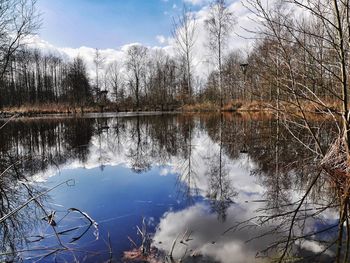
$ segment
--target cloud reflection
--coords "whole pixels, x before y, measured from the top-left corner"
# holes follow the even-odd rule
[[[216,215],[210,211],[210,207],[204,203],[200,203],[178,212],[172,212],[166,213],[160,222],[154,237],[154,246],[165,251],[169,251],[175,239],[180,234],[179,240],[186,231],[191,233],[190,240],[184,244],[177,242],[173,253],[175,258],[181,258],[187,250],[189,255],[201,255],[205,258],[210,258],[223,263],[242,262],[255,262],[257,251],[261,250],[267,242],[271,242],[273,237],[269,237],[247,243],[245,241],[254,236],[263,230],[256,227],[250,228],[244,228],[238,231],[223,233],[238,222],[246,219],[247,211],[243,210],[240,206],[231,206],[227,212],[229,220],[222,222],[218,220]]]

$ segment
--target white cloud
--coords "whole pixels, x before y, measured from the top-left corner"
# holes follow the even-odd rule
[[[334,253],[328,249],[325,252],[326,247],[318,242],[313,240],[303,240],[301,246],[301,248],[312,252],[316,254],[325,251],[324,253],[332,257],[334,256]]]
[[[218,221],[216,213],[211,213],[209,206],[202,204],[197,204],[177,212],[169,212],[164,215],[157,228],[154,238],[154,246],[167,252],[171,248],[174,241],[178,235],[183,236],[186,231],[191,232],[190,240],[187,242],[186,246],[178,242],[175,245],[173,253],[174,258],[181,258],[185,251],[193,251],[192,253],[209,257],[213,259],[217,262],[226,263],[231,263],[233,258],[235,263],[254,262],[256,253],[272,240],[272,236],[262,237],[264,238],[247,243],[244,242],[254,233],[248,228],[242,228],[242,230],[229,232],[224,235],[220,234],[232,226],[237,221],[244,220],[245,216],[250,216],[246,211],[240,207],[230,207],[227,212],[227,218],[231,218],[225,222]],[[267,229],[258,228],[253,231],[257,235]]]
[[[162,35],[157,35],[156,37],[157,41],[161,44],[165,44],[166,42],[166,38]]]
[[[184,0],[184,2],[192,5],[201,5],[209,1],[205,0]]]
[[[170,172],[168,168],[162,168],[159,173],[161,177],[162,176],[167,176]]]

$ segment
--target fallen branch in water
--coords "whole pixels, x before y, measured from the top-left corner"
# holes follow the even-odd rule
[[[90,224],[86,231],[84,231],[82,235],[78,237],[73,239],[72,242],[75,241],[76,241],[82,237],[88,230],[92,225],[95,229],[94,234],[96,238],[97,241],[99,237],[99,234],[98,223],[87,214],[87,213],[80,210],[76,208],[69,208],[68,211],[71,212],[77,212],[84,216],[85,218],[89,220]]]
[[[66,247],[62,242],[60,238],[58,232],[57,234],[56,227],[55,229],[56,224],[54,220],[54,216],[55,212],[54,210],[51,214],[51,218],[50,216],[46,211],[44,207],[39,200],[36,199],[34,200],[44,213],[45,214],[49,224],[53,230],[57,239],[59,244],[63,247],[66,248]],[[33,195],[31,191],[28,186],[24,183],[23,184],[27,190],[31,198],[32,197],[33,199]],[[53,223],[54,221],[54,225]]]
[[[0,125],[0,130],[6,126],[11,120],[19,116],[20,115],[16,114],[12,116],[1,126]]]
[[[0,224],[2,223],[9,218],[25,207],[30,203],[33,201],[34,201],[48,193],[53,190],[64,184],[67,184],[68,186],[68,183],[74,181],[73,179],[69,179],[69,180],[63,182],[41,193],[31,198],[21,205],[14,209],[10,212],[4,216],[0,218]]]

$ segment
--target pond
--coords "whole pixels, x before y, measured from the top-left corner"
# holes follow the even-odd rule
[[[49,262],[146,262],[269,262],[279,257],[287,243],[289,259],[298,262],[329,262],[335,257],[335,249],[333,241],[338,220],[338,214],[332,202],[333,194],[325,179],[319,182],[302,205],[299,214],[293,218],[293,212],[317,169],[312,163],[312,156],[274,117],[230,114],[138,114],[100,114],[76,118],[59,116],[48,118],[26,118],[10,121],[0,130],[1,180],[0,236],[2,240],[0,261]],[[332,141],[331,125],[324,124],[323,145]],[[293,221],[293,231],[289,230]]]

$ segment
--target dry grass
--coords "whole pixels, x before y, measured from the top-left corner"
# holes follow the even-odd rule
[[[253,112],[247,111],[238,111],[238,112],[231,113],[233,112],[223,112],[224,119],[228,120],[229,121],[233,121],[233,120],[238,118],[239,119],[248,121],[251,120],[259,121],[264,120],[270,120],[275,117],[274,113],[270,111],[251,111]]]
[[[275,103],[273,103],[266,101],[255,100],[253,101],[233,100],[228,103],[221,109],[224,111],[235,111],[242,112],[246,111],[253,112],[269,112],[274,111],[276,107]],[[341,105],[339,101],[323,100],[324,105],[314,103],[304,100],[306,101],[300,101],[302,107],[305,113],[323,113],[331,111],[332,112],[341,112]],[[290,112],[298,112],[299,110],[297,106],[289,102],[280,101],[281,109],[286,110]]]
[[[332,175],[336,181],[342,181],[346,180],[348,181],[350,177],[350,169],[348,161],[348,158],[345,145],[344,144],[343,138],[339,137],[328,150],[321,163],[322,167],[328,172],[328,174]]]
[[[340,101],[335,101],[325,100],[324,102],[325,106],[316,105],[316,104],[306,101],[302,102],[302,105],[304,109],[305,107],[305,111],[309,112],[318,113],[326,112],[329,110],[333,112],[341,112],[342,108],[341,110],[342,104],[338,102]]]
[[[225,111],[236,111],[240,112],[247,111],[253,112],[270,111],[271,109],[271,107],[269,103],[268,102],[258,101],[251,101],[235,100],[230,101],[230,102],[223,106],[222,110]]]
[[[250,111],[254,112],[263,111],[270,111],[272,110],[271,105],[270,103],[261,101],[253,101],[242,105],[242,107],[238,110],[243,111]]]
[[[12,114],[26,115],[30,116],[31,115],[46,114],[73,113],[77,113],[81,112],[81,108],[80,107],[76,107],[70,106],[66,104],[50,103],[44,103],[46,104],[24,105],[17,107],[8,107],[3,109],[2,111],[3,113]],[[84,112],[92,112],[98,110],[97,108],[89,107],[85,107],[83,108]]]
[[[67,104],[59,103],[44,103],[46,104],[24,105],[17,107],[8,107],[1,110],[0,115],[12,115],[17,114],[21,116],[30,116],[44,114],[71,114],[85,112],[101,112],[101,108],[97,105],[82,108],[78,106],[75,107]],[[275,106],[269,102],[267,102],[256,100],[252,101],[236,100],[231,100],[223,106],[221,110],[225,112],[240,112],[238,113],[251,112],[272,113]],[[325,100],[325,106],[321,106],[314,103],[310,103],[309,101],[300,101],[305,113],[316,114],[323,113],[328,111],[337,112],[341,112],[341,106],[339,102]],[[204,102],[185,105],[177,110],[185,112],[220,112],[220,106],[212,102],[206,101]],[[103,112],[128,111],[132,111],[133,109],[124,105],[117,105],[114,103],[109,103],[103,107]],[[296,106],[286,102],[280,102],[282,111],[298,114],[299,110]],[[145,111],[152,110],[145,107],[145,108],[139,110]]]
[[[237,111],[243,106],[244,102],[239,100],[233,100],[223,106],[222,109],[222,111]]]
[[[51,114],[73,114],[88,113],[109,112],[116,112],[143,111],[150,111],[161,110],[159,109],[145,107],[137,109],[127,105],[118,105],[115,103],[108,103],[102,107],[100,105],[86,106],[82,107],[78,106],[74,106],[67,104],[61,103],[43,103],[45,104],[24,105],[16,107],[6,107],[0,110],[0,116],[10,116],[14,115],[23,116],[31,116]],[[168,109],[167,107],[167,111],[176,110],[172,108]]]
[[[206,102],[199,103],[186,105],[179,109],[185,112],[209,112],[220,111],[220,107],[217,105],[211,102],[206,101]]]
[[[267,104],[262,102],[255,101],[251,102],[248,102],[240,100],[232,100],[224,105],[221,109],[221,111],[228,112],[250,111],[259,111],[266,110],[267,106]],[[220,106],[214,103],[207,101],[206,102],[198,103],[194,104],[186,105],[181,108],[182,111],[187,112],[211,112],[220,111]]]
[[[159,259],[157,253],[159,252],[154,248],[152,249],[149,254],[146,254],[142,253],[141,249],[136,249],[136,248],[129,251],[125,251],[124,254],[123,258],[124,262],[142,262],[155,263],[159,263],[164,262],[163,260]]]

